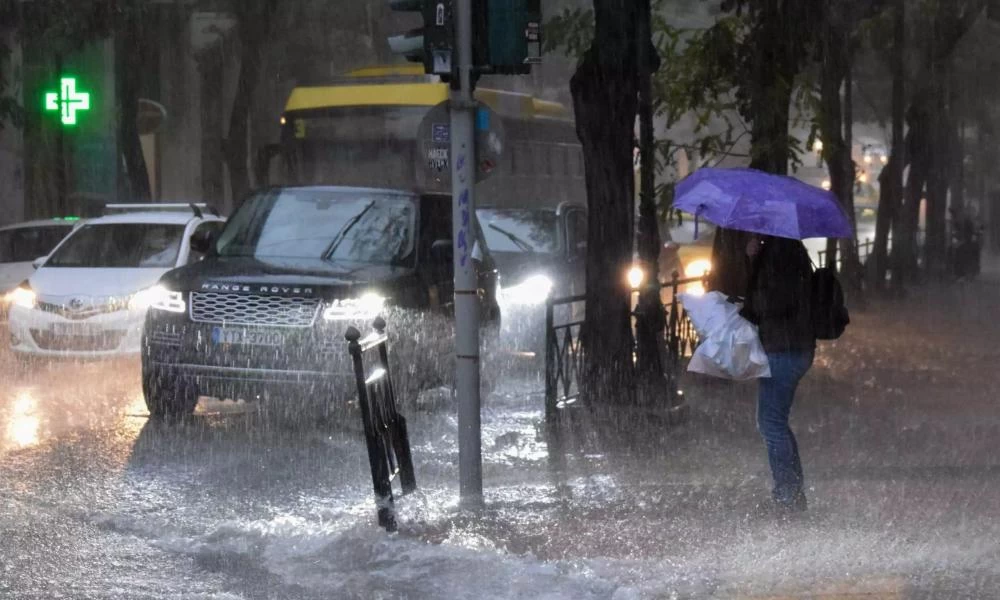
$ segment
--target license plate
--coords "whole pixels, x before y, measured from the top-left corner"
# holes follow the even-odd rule
[[[219,327],[214,327],[212,333],[212,339],[213,343],[219,345],[232,344],[262,346],[281,346],[284,342],[284,336],[281,332],[264,330],[246,329],[227,329]]]
[[[96,332],[90,327],[83,325],[71,323],[54,323],[51,330],[54,335],[62,337],[86,337],[95,335]]]

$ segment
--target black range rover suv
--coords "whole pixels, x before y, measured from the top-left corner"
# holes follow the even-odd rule
[[[146,403],[153,416],[189,414],[200,396],[251,399],[270,397],[295,405],[325,408],[354,396],[353,379],[344,333],[350,324],[368,332],[375,316],[382,315],[388,320],[397,389],[411,394],[421,387],[450,380],[452,344],[451,307],[453,292],[451,197],[377,189],[334,187],[284,187],[258,191],[239,208],[216,239],[195,240],[207,253],[202,261],[170,271],[159,282],[157,298],[147,316],[143,335],[142,376]],[[498,320],[497,275],[477,222],[473,219],[475,238],[470,252],[479,274],[481,309],[485,322]]]

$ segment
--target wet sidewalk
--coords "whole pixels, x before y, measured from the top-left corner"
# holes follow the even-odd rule
[[[538,414],[527,399],[521,412],[509,410],[520,400],[511,397],[487,408],[486,477],[488,508],[481,514],[434,518],[416,509],[404,518],[404,536],[435,543],[458,536],[503,553],[585,565],[595,576],[619,582],[614,598],[1000,598],[1000,524],[993,517],[1000,512],[1000,381],[996,369],[1000,362],[1000,286],[989,280],[945,288],[932,285],[915,291],[902,303],[873,302],[866,312],[856,314],[845,338],[821,345],[815,367],[804,383],[792,415],[806,471],[810,508],[807,518],[783,525],[758,515],[757,505],[768,498],[769,476],[763,447],[754,426],[755,385],[690,379],[684,383],[692,410],[690,422],[674,428],[645,415],[608,422],[581,417],[566,431],[566,447],[557,457],[549,456]]]

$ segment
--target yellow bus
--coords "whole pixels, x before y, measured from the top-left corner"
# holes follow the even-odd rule
[[[358,69],[330,85],[294,88],[281,117],[281,143],[269,150],[258,173],[271,185],[349,185],[449,193],[451,188],[428,173],[418,152],[417,134],[421,121],[432,108],[448,98],[449,86],[432,76],[425,76],[420,65]],[[563,105],[518,93],[479,88],[475,97],[490,107],[501,120],[505,139],[501,163],[489,178],[477,185],[477,206],[514,207],[554,207],[566,202],[585,203],[584,169],[582,152],[569,111]]]

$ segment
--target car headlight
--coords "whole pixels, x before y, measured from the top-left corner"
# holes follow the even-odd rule
[[[129,303],[129,308],[133,310],[140,310],[153,309],[162,310],[170,312],[181,313],[186,310],[186,304],[183,292],[178,292],[169,290],[161,285],[156,285],[140,291],[133,295]]]
[[[386,298],[376,293],[366,293],[359,297],[336,300],[329,304],[323,313],[324,320],[329,321],[364,319],[369,319],[377,317],[384,307]]]
[[[711,261],[707,259],[699,259],[692,262],[685,267],[685,278],[691,279],[696,278],[702,278],[711,271],[712,265]],[[701,280],[687,285],[685,292],[695,296],[703,295],[706,291],[704,283]]]
[[[708,259],[699,259],[692,262],[685,267],[685,277],[688,278],[704,277],[707,273],[711,271],[712,265],[711,261]]]
[[[633,290],[638,289],[643,283],[645,279],[645,272],[640,266],[632,266],[627,273],[627,279],[630,286]]]
[[[3,299],[8,303],[12,305],[28,309],[32,309],[36,306],[37,300],[37,294],[25,283],[22,284],[7,294]]]
[[[504,302],[517,305],[537,305],[546,301],[551,293],[554,286],[553,281],[548,277],[544,275],[534,275],[524,280],[520,284],[502,289],[502,298]]]

